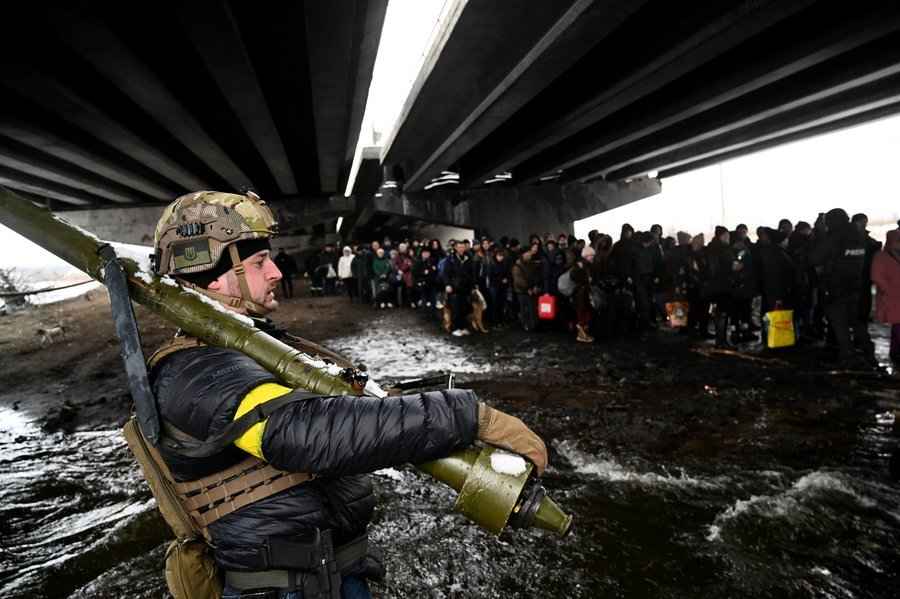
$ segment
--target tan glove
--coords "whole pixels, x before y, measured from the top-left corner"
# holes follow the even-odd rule
[[[479,403],[478,412],[478,439],[488,444],[506,449],[526,457],[536,465],[538,475],[542,474],[548,462],[547,450],[543,441],[518,418],[492,408],[483,403]]]

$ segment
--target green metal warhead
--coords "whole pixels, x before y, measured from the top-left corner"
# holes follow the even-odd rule
[[[518,474],[495,468],[497,457],[508,455],[503,451],[490,446],[481,448],[473,447],[457,452],[446,458],[419,465],[419,469],[457,490],[458,494],[454,509],[488,531],[498,535],[509,525],[520,528],[533,527],[541,528],[563,536],[568,533],[572,523],[572,516],[566,514],[546,493],[545,489],[532,477],[533,465],[523,459],[524,467]]]

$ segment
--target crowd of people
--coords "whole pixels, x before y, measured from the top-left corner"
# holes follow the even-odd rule
[[[630,334],[645,335],[661,325],[679,326],[684,334],[712,340],[720,347],[761,340],[759,333],[771,312],[791,310],[795,338],[800,342],[826,340],[843,362],[871,362],[874,348],[867,329],[872,311],[872,284],[877,285],[878,319],[892,325],[890,358],[900,361],[900,229],[889,232],[885,246],[867,234],[868,217],[835,209],[819,215],[813,224],[783,220],[775,228],[759,226],[752,242],[746,225],[740,224],[733,230],[717,226],[712,240],[682,232],[666,238],[657,223],[647,231],[636,231],[630,224],[623,225],[618,240],[598,231],[590,231],[587,241],[570,235],[532,235],[525,246],[516,238],[453,240],[445,247],[437,240],[408,240],[394,245],[390,239],[343,247],[341,254],[330,244],[305,264],[314,289],[330,295],[342,286],[352,301],[368,302],[381,310],[404,306],[438,312],[447,331],[458,336],[485,329],[484,324],[503,326],[515,322],[529,332],[541,326],[570,327],[579,342]],[[540,322],[550,313],[550,325]]]

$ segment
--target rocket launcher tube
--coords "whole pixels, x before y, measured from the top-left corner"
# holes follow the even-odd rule
[[[201,295],[181,286],[172,279],[141,271],[133,260],[122,258],[121,263],[127,275],[129,292],[133,300],[173,323],[189,334],[214,345],[237,350],[248,355],[289,386],[324,395],[356,394],[352,386],[337,375],[321,367],[304,354],[255,328],[249,318],[229,311]],[[535,525],[564,535],[572,521],[547,496],[538,501],[534,495],[524,496],[531,469],[518,476],[493,472],[490,466],[490,449],[468,448],[445,458],[423,464],[418,468],[459,491],[456,509],[488,530],[498,533],[524,509],[534,512],[526,525]],[[0,222],[101,282],[105,280],[100,252],[104,242],[55,216],[50,212],[0,186]]]

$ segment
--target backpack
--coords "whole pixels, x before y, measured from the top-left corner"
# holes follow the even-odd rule
[[[557,287],[559,292],[566,297],[571,297],[574,293],[576,285],[571,278],[571,271],[567,271],[560,275],[557,281]]]
[[[449,261],[449,256],[443,256],[438,263],[437,269],[439,277],[441,281],[446,281],[446,277],[447,265]]]

